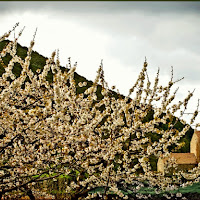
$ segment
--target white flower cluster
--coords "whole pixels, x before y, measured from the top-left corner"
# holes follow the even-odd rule
[[[168,108],[175,97],[176,91],[171,97],[169,92],[174,82],[170,81],[167,87],[158,86],[159,71],[155,79],[154,87],[150,89],[151,83],[148,78],[145,88],[145,82],[147,75],[147,64],[145,60],[143,68],[135,84],[131,90],[128,98],[120,96],[116,98],[112,96],[107,84],[104,80],[102,62],[99,68],[96,78],[92,86],[87,88],[83,94],[77,95],[74,74],[76,65],[68,70],[61,71],[58,59],[55,63],[55,51],[47,61],[43,69],[38,69],[34,74],[30,68],[31,53],[34,43],[34,39],[30,44],[26,57],[23,61],[17,54],[16,47],[17,40],[8,43],[0,54],[2,59],[9,53],[12,57],[0,80],[0,197],[14,190],[23,189],[26,185],[34,189],[34,183],[49,180],[55,180],[60,174],[71,175],[75,170],[79,172],[76,178],[65,186],[68,195],[83,188],[87,190],[98,187],[105,187],[103,197],[112,192],[123,198],[128,199],[117,186],[124,183],[124,187],[138,180],[138,185],[148,180],[149,186],[158,186],[162,189],[173,188],[175,181],[171,178],[167,178],[152,172],[149,156],[153,155],[158,157],[162,153],[168,154],[168,147],[178,142],[191,126],[187,126],[178,133],[171,120],[174,112],[180,109],[182,103],[186,107],[192,93],[183,102]],[[19,63],[22,69],[20,76],[16,77],[13,73],[14,63]],[[97,86],[101,82],[103,98],[97,102]],[[158,128],[159,123],[167,123],[167,119],[171,123],[165,132]],[[153,141],[148,137],[148,133],[155,133],[161,136],[158,141]],[[162,98],[162,106],[158,109],[153,107],[153,101],[157,101]],[[53,83],[48,83],[47,78],[49,71],[53,71]],[[152,119],[146,119],[153,108],[155,112]],[[136,89],[138,89],[133,100],[129,97]],[[79,83],[79,87],[86,87],[87,82]],[[92,198],[99,194],[91,194],[86,198]],[[4,40],[9,34],[0,37],[0,41]],[[159,92],[164,95],[157,98]],[[141,186],[135,188],[136,193]],[[48,178],[43,175],[48,174]],[[12,81],[8,80],[9,76]]]

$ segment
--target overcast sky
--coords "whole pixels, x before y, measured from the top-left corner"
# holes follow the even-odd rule
[[[22,36],[18,42],[22,45],[28,47],[37,26],[38,29],[34,49],[48,58],[55,49],[60,49],[60,59],[63,66],[67,65],[67,58],[72,57],[72,63],[78,62],[77,72],[90,80],[94,80],[101,59],[103,59],[106,80],[110,86],[114,85],[118,88],[120,92],[126,95],[133,84],[142,67],[146,55],[149,65],[148,72],[150,77],[153,80],[159,66],[161,83],[167,84],[170,77],[171,66],[174,66],[174,80],[185,76],[185,79],[176,85],[180,87],[176,100],[182,100],[187,94],[189,89],[191,91],[196,88],[195,95],[189,107],[189,111],[193,111],[196,108],[197,100],[200,96],[200,8],[200,2],[133,2],[113,2],[94,2],[72,2],[32,1],[28,2],[10,1],[0,1],[0,33],[1,35],[11,29],[16,22],[20,22],[19,28],[17,28],[16,33],[24,26],[26,26]],[[9,39],[14,39],[12,35]]]

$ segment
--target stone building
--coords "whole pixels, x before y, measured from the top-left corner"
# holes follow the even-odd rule
[[[166,174],[166,172],[165,172],[169,163],[168,161],[171,160],[171,161],[174,160],[174,164],[175,164],[177,168],[176,168],[177,170],[181,170],[186,171],[193,168],[197,166],[200,161],[200,131],[195,131],[191,140],[190,145],[190,153],[170,153],[170,156],[166,158],[162,158],[164,157],[161,155],[158,160],[157,165],[157,171],[159,172],[163,172],[161,173]],[[171,169],[169,173],[171,174],[172,172],[172,170],[176,170],[174,169],[175,168]]]
[[[193,153],[194,153],[198,163],[200,162],[200,131],[195,131],[191,140],[190,145],[190,152]]]

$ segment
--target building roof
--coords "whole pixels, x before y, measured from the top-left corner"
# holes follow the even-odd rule
[[[176,159],[176,163],[179,164],[197,164],[197,161],[194,153],[171,153],[170,156],[171,159],[173,157]],[[164,161],[164,162],[168,159],[170,158],[165,158]]]

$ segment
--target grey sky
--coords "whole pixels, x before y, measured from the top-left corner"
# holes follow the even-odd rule
[[[77,72],[91,80],[95,79],[95,74],[101,59],[104,59],[104,63],[105,77],[107,78],[109,85],[116,85],[122,93],[127,94],[129,89],[133,84],[137,76],[146,55],[149,65],[149,76],[153,78],[159,66],[161,70],[161,82],[166,84],[170,77],[171,66],[174,66],[174,79],[184,77],[186,78],[178,85],[183,88],[179,90],[179,99],[186,95],[188,90],[192,90],[196,88],[196,95],[193,105],[196,104],[195,100],[200,97],[200,36],[200,2],[190,2],[180,1],[174,2],[168,1],[164,2],[126,1],[110,2],[70,1],[60,2],[54,1],[36,2],[32,1],[28,2],[22,1],[0,1],[0,16],[1,34],[7,31],[17,22],[20,21],[20,27],[27,26],[20,40],[22,45],[29,45],[28,41],[30,41],[36,27],[38,27],[38,32],[36,38],[35,50],[44,55],[49,57],[53,50],[59,48],[61,63],[67,63],[67,57],[71,56],[74,61],[78,61],[78,65]]]
[[[146,12],[151,13],[158,13],[156,14],[163,13],[195,13],[193,12],[199,13],[200,8],[200,4],[197,2],[144,2],[146,1],[140,2],[125,2],[127,1],[116,2],[110,1],[112,2],[91,2],[87,1],[83,2],[78,1],[72,2],[50,2],[44,1],[36,2],[32,1],[28,2],[23,1],[19,2],[11,1],[12,2],[6,1],[2,1],[0,8],[1,12],[13,11],[13,9],[22,10],[38,10],[43,9],[56,10],[60,11],[81,13],[84,12],[96,13],[121,12],[132,12],[133,10],[137,10]]]

